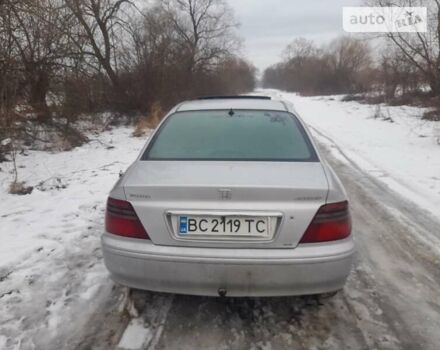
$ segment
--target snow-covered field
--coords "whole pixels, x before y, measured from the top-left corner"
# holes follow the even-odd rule
[[[341,96],[321,97],[302,97],[292,93],[281,92],[274,90],[262,90],[258,92],[292,102],[300,115],[310,127],[316,139],[334,149],[333,155],[346,162],[350,160],[357,166],[386,184],[393,190],[434,215],[440,218],[440,123],[424,121],[420,118],[423,113],[421,108],[402,106],[397,107],[381,106],[378,113],[378,105],[368,105],[355,102],[341,102]],[[379,118],[374,118],[376,114],[381,114]]]
[[[96,308],[100,299],[105,299],[104,293],[109,293],[111,284],[102,262],[99,239],[103,226],[104,211],[107,194],[118,177],[119,171],[124,170],[135,159],[146,139],[130,137],[132,130],[124,127],[98,135],[90,135],[95,141],[69,152],[55,153],[29,151],[18,157],[19,180],[36,187],[31,195],[19,196],[7,194],[8,187],[13,178],[11,172],[12,163],[0,163],[0,238],[0,349],[39,349],[56,348],[56,342],[68,338],[85,323]]]

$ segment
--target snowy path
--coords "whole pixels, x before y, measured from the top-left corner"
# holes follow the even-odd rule
[[[59,189],[47,184],[27,197],[18,197],[5,194],[10,176],[5,163],[1,164],[0,180],[2,187],[0,210],[2,244],[0,248],[0,349],[211,349],[437,349],[440,342],[440,253],[439,221],[432,209],[432,204],[439,200],[437,183],[429,180],[431,170],[419,162],[411,174],[417,178],[406,186],[410,192],[416,190],[420,193],[434,186],[429,198],[423,203],[413,196],[402,193],[388,180],[395,178],[403,184],[408,178],[394,175],[393,168],[398,163],[382,164],[381,159],[393,159],[392,155],[381,156],[379,150],[373,158],[375,168],[363,160],[370,156],[361,143],[342,139],[331,125],[314,120],[315,112],[330,111],[333,118],[346,118],[345,108],[370,108],[320,99],[291,97],[300,113],[314,129],[320,145],[346,186],[351,200],[358,251],[355,267],[343,292],[332,299],[300,298],[265,298],[225,299],[170,295],[143,292],[128,296],[125,288],[113,285],[108,279],[99,250],[99,236],[102,229],[105,198],[119,171],[127,166],[137,154],[144,141],[130,137],[129,129],[118,129],[100,136],[100,140],[116,148],[109,149],[99,143],[93,143],[67,153],[53,154],[34,152],[20,159],[22,179],[33,185],[48,178],[58,178],[68,187]],[[379,129],[388,122],[368,119],[365,110],[357,116]],[[415,153],[421,152],[421,144],[432,142],[432,137],[415,137]],[[388,171],[386,177],[378,176],[377,168]],[[429,146],[431,158],[435,158],[436,149]],[[380,145],[386,142],[378,136],[375,142]],[[131,303],[141,311],[138,317]],[[342,120],[339,128],[349,127]],[[388,148],[380,147],[385,154]]]

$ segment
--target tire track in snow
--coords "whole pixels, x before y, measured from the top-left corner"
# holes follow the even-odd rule
[[[154,350],[158,343],[162,334],[167,318],[169,312],[173,304],[174,296],[170,295],[132,290],[129,297],[128,306],[134,316],[130,321],[123,333],[119,342],[116,348],[119,350]],[[138,310],[142,312],[136,316]]]

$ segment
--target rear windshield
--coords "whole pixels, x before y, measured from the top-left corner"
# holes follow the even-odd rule
[[[192,111],[175,113],[169,117],[156,134],[143,156],[142,160],[221,160],[254,161],[317,161],[316,154],[303,128],[294,115],[286,112],[239,110],[233,111],[222,110],[218,111]]]

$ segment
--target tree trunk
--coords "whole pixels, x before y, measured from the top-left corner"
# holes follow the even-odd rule
[[[49,89],[49,80],[48,76],[45,72],[39,71],[41,72],[32,72],[29,80],[30,82],[30,91],[29,102],[33,109],[36,114],[37,118],[40,122],[47,122],[50,118],[50,112],[47,103],[46,99],[47,93]]]
[[[433,96],[439,96],[440,94],[440,81],[436,80],[438,79],[433,79],[433,77],[430,77],[430,81],[429,86],[430,84],[431,94]]]

